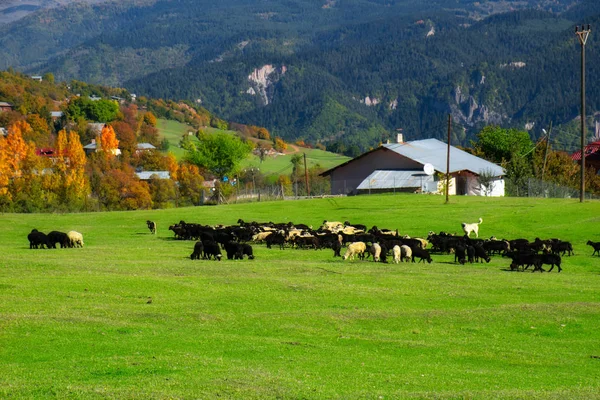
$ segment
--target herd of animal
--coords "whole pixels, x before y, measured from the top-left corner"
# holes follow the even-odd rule
[[[47,234],[40,232],[36,229],[34,229],[28,234],[28,238],[30,245],[30,249],[42,249],[47,248],[49,249],[54,248],[58,245],[62,248],[67,248],[84,247],[83,235],[81,233],[74,231],[70,231],[66,233],[58,231],[52,231]]]
[[[364,259],[372,258],[375,262],[432,262],[431,254],[454,254],[454,261],[461,264],[480,262],[490,262],[492,256],[497,255],[511,259],[510,270],[523,271],[532,267],[533,271],[544,271],[543,266],[548,265],[551,272],[556,266],[559,273],[562,269],[561,257],[574,255],[571,242],[554,239],[544,240],[537,238],[533,241],[522,239],[509,240],[496,238],[482,239],[478,237],[479,225],[484,221],[480,217],[477,223],[461,223],[465,235],[429,232],[427,238],[415,238],[399,234],[398,230],[382,229],[374,226],[369,229],[364,225],[325,220],[317,230],[305,224],[262,222],[237,220],[237,225],[223,225],[213,226],[181,221],[168,227],[178,240],[197,240],[190,258],[194,260],[199,259],[222,260],[221,249],[225,250],[228,259],[254,259],[251,244],[265,244],[267,248],[277,247],[282,250],[286,248],[301,249],[332,249],[334,258],[340,256],[343,260]],[[589,241],[586,243],[594,248],[594,254],[600,255],[600,242]],[[345,254],[340,254],[345,245]],[[150,220],[148,226],[152,232]],[[470,237],[473,232],[476,238]]]
[[[340,257],[344,260],[358,259],[363,260],[371,258],[376,262],[422,262],[432,263],[431,254],[454,254],[454,262],[461,264],[483,262],[490,262],[492,256],[497,255],[511,259],[510,270],[524,271],[531,267],[533,271],[544,271],[543,266],[548,265],[551,272],[555,267],[561,272],[562,257],[574,255],[572,243],[554,238],[544,240],[537,238],[533,241],[525,239],[479,239],[478,231],[483,221],[481,217],[476,223],[461,223],[464,235],[429,232],[427,238],[416,238],[398,234],[398,230],[382,229],[374,226],[369,229],[365,225],[325,220],[317,230],[305,224],[285,223],[268,223],[237,221],[237,225],[210,226],[182,221],[169,227],[178,240],[196,240],[190,259],[221,260],[223,249],[228,260],[254,259],[252,244],[265,244],[268,249],[277,246],[282,250],[286,248],[303,249],[332,249],[334,257]],[[84,247],[83,235],[75,231],[64,232],[52,231],[46,235],[34,228],[28,235],[30,249],[47,248],[65,248]],[[586,244],[593,248],[593,255],[600,255],[600,243],[589,240]],[[156,234],[158,224],[148,219],[147,226],[152,234]],[[345,245],[345,254],[340,254]],[[473,232],[476,238],[470,238]]]

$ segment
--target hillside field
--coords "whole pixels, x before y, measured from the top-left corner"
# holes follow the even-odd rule
[[[600,399],[600,256],[593,256],[586,240],[600,241],[600,201],[589,201],[581,205],[577,200],[453,197],[448,205],[441,196],[400,194],[238,204],[149,211],[66,214],[0,214],[0,399],[118,399],[263,398],[424,399]],[[306,223],[318,227],[325,218],[399,230],[401,234],[425,237],[429,231],[459,232],[461,222],[475,222],[481,216],[480,236],[506,238],[559,238],[573,242],[575,255],[563,258],[563,273],[509,272],[509,261],[496,255],[489,264],[458,265],[452,255],[434,254],[432,264],[403,263],[399,265],[335,259],[331,250],[268,249],[263,245],[254,245],[256,260],[191,261],[193,242],[175,240],[168,226],[181,220],[205,224],[235,224],[237,220]],[[43,232],[76,230],[84,234],[84,249],[29,249],[27,235],[33,227]],[[145,223],[148,219],[158,222],[158,235],[151,235]]]
[[[242,162],[241,168],[256,168],[260,170],[262,174],[268,177],[276,178],[281,174],[289,175],[292,170],[291,158],[293,154],[300,153],[298,154],[306,153],[307,157],[307,163],[309,168],[319,166],[325,169],[329,169],[345,162],[351,158],[345,156],[317,149],[300,148],[296,146],[289,145],[289,148],[286,154],[275,156],[268,156],[262,163],[257,155],[251,155]],[[178,146],[182,136],[190,131],[190,126],[176,121],[162,119],[158,119],[157,127],[160,135],[168,140],[170,145],[169,151],[179,160],[183,158],[185,151]],[[221,130],[213,128],[203,128],[208,132],[217,132]]]

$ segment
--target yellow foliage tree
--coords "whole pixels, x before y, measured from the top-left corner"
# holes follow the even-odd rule
[[[101,148],[105,158],[111,158],[117,155],[118,146],[119,142],[116,137],[113,127],[107,124],[103,128],[100,134],[99,140]]]

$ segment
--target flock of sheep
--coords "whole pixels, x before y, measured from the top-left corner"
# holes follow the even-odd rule
[[[494,254],[511,259],[510,270],[522,271],[532,267],[534,271],[544,271],[543,265],[549,265],[551,272],[555,267],[561,272],[561,256],[574,254],[571,243],[555,239],[542,240],[538,238],[531,242],[525,239],[508,240],[495,238],[485,239],[478,238],[479,225],[484,221],[480,218],[478,222],[462,224],[464,235],[430,232],[426,239],[398,235],[398,230],[379,229],[376,225],[369,229],[364,225],[329,221],[324,221],[321,227],[315,230],[305,224],[246,222],[240,219],[237,225],[223,226],[210,226],[182,221],[169,227],[178,240],[197,240],[190,259],[222,259],[221,248],[226,251],[228,259],[254,258],[251,244],[266,244],[268,249],[275,245],[282,249],[288,248],[303,249],[333,249],[334,256],[340,256],[343,260],[364,259],[372,258],[375,262],[388,262],[389,256],[394,264],[406,261],[432,262],[431,254],[453,254],[457,263],[489,262]],[[594,246],[594,254],[600,254],[600,243],[588,241],[588,245]],[[344,256],[340,251],[346,246]],[[477,237],[471,238],[472,232]]]
[[[269,248],[276,244],[279,248],[314,249],[333,249],[334,257],[338,256],[345,260],[372,258],[376,262],[388,262],[388,256],[395,263],[413,261],[432,263],[431,253],[453,254],[456,263],[490,262],[492,254],[511,259],[510,269],[520,271],[533,267],[533,271],[544,271],[542,265],[549,265],[551,272],[555,266],[561,271],[561,256],[574,254],[571,243],[557,239],[542,240],[538,238],[531,242],[527,239],[501,240],[495,238],[485,239],[478,238],[479,225],[484,221],[480,218],[478,222],[461,224],[465,235],[429,232],[427,239],[399,235],[398,230],[379,229],[376,225],[369,229],[364,225],[329,221],[324,221],[321,227],[315,230],[304,224],[246,222],[240,219],[238,225],[224,226],[209,226],[182,221],[169,227],[176,239],[197,241],[189,258],[222,260],[222,248],[228,259],[235,260],[254,257],[251,244],[265,244]],[[84,247],[83,235],[75,231],[63,232],[55,231],[45,234],[34,228],[28,235],[30,249],[61,247],[65,248]],[[600,254],[600,242],[589,241],[585,244],[594,247],[593,255]],[[157,223],[147,220],[147,226],[152,234],[156,234]],[[345,245],[347,249],[342,257],[341,251]],[[477,238],[470,238],[472,232]]]
[[[70,231],[66,233],[57,231],[52,231],[46,235],[34,228],[28,235],[28,239],[30,244],[30,249],[56,248],[56,245],[59,244],[61,248],[67,248],[84,247],[83,235],[81,233],[74,231]]]

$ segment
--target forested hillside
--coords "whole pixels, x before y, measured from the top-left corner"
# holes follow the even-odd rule
[[[260,2],[242,0],[206,1],[178,0],[172,1],[107,3],[98,5],[78,5],[38,12],[0,29],[0,68],[15,67],[31,73],[53,72],[58,80],[76,79],[126,87],[129,91],[157,98],[190,100],[229,120],[265,127],[279,137],[325,145],[327,149],[353,155],[391,137],[401,128],[406,138],[445,137],[447,114],[453,114],[453,142],[465,145],[481,127],[490,124],[527,128],[535,139],[551,121],[563,133],[555,145],[574,150],[577,136],[573,120],[579,113],[579,45],[573,31],[575,24],[588,23],[595,27],[600,15],[600,4],[591,0],[470,1],[364,0],[268,0]],[[588,116],[600,108],[600,84],[594,78],[599,68],[597,48],[593,34],[588,44]]]

